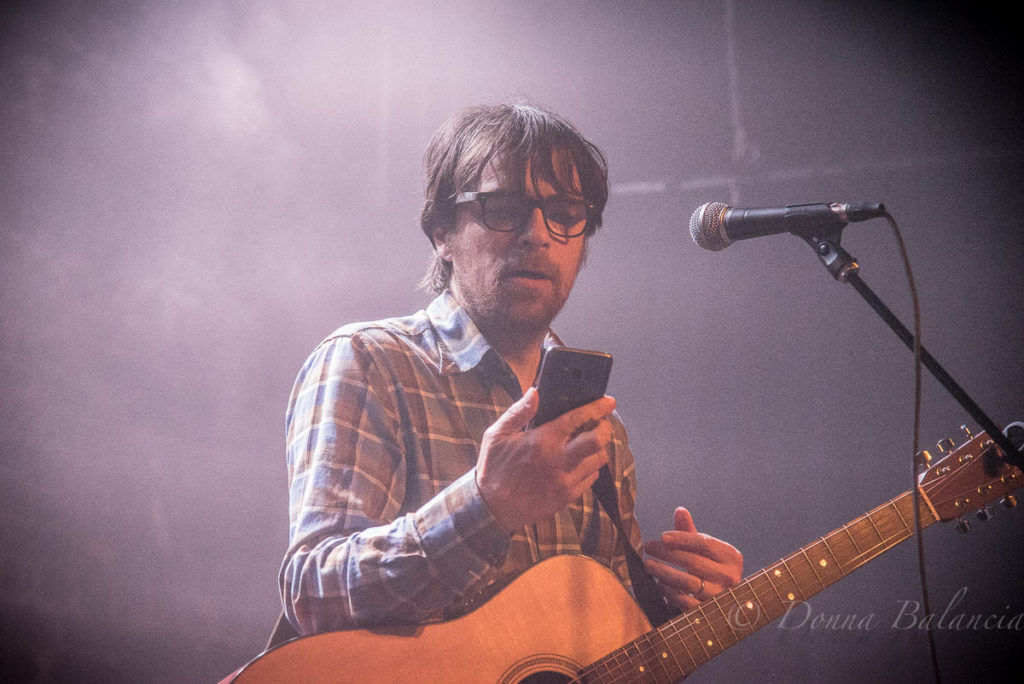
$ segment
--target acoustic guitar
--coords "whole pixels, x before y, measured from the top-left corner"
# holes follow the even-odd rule
[[[556,556],[532,567],[475,611],[451,621],[427,625],[333,632],[294,639],[266,652],[238,671],[232,681],[241,684],[272,682],[494,682],[505,684],[568,682],[673,682],[684,678],[706,662],[889,549],[914,535],[913,495],[910,490],[846,524],[653,630],[631,595],[607,568],[582,556]],[[1007,506],[1016,504],[1011,493],[1024,484],[1021,469],[1006,462],[996,446],[982,432],[922,473],[917,485],[922,528],[938,521],[963,520],[962,516],[1001,497]]]

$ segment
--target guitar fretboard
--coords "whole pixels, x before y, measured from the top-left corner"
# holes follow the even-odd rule
[[[913,494],[906,492],[745,579],[738,585],[717,595],[585,668],[576,682],[675,682],[695,671],[698,667],[884,552],[912,536],[914,532]],[[922,529],[937,521],[922,499],[919,510]]]

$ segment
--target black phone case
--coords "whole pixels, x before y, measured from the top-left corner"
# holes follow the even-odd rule
[[[613,358],[607,353],[563,347],[554,347],[546,350],[535,385],[539,394],[539,410],[529,427],[537,427],[571,410],[596,400],[606,394]]]

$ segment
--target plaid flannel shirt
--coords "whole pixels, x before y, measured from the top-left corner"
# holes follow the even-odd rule
[[[521,394],[517,378],[447,291],[422,311],[407,317],[343,326],[321,343],[307,360],[297,378],[286,413],[287,459],[290,489],[290,541],[279,576],[285,614],[301,634],[382,624],[419,623],[454,616],[534,563],[557,554],[585,554],[608,566],[628,588],[630,581],[620,536],[590,491],[554,516],[508,534],[494,519],[476,487],[475,468],[483,433]],[[633,515],[635,480],[634,463],[621,422],[613,415],[612,473],[615,477],[622,522],[633,546],[639,550],[642,536]],[[544,346],[561,344],[550,333]]]

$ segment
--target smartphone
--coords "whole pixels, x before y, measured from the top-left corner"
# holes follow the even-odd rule
[[[539,394],[538,412],[530,424],[531,428],[541,425],[567,412],[596,400],[606,394],[613,358],[607,353],[563,347],[552,347],[545,351],[535,384]]]

